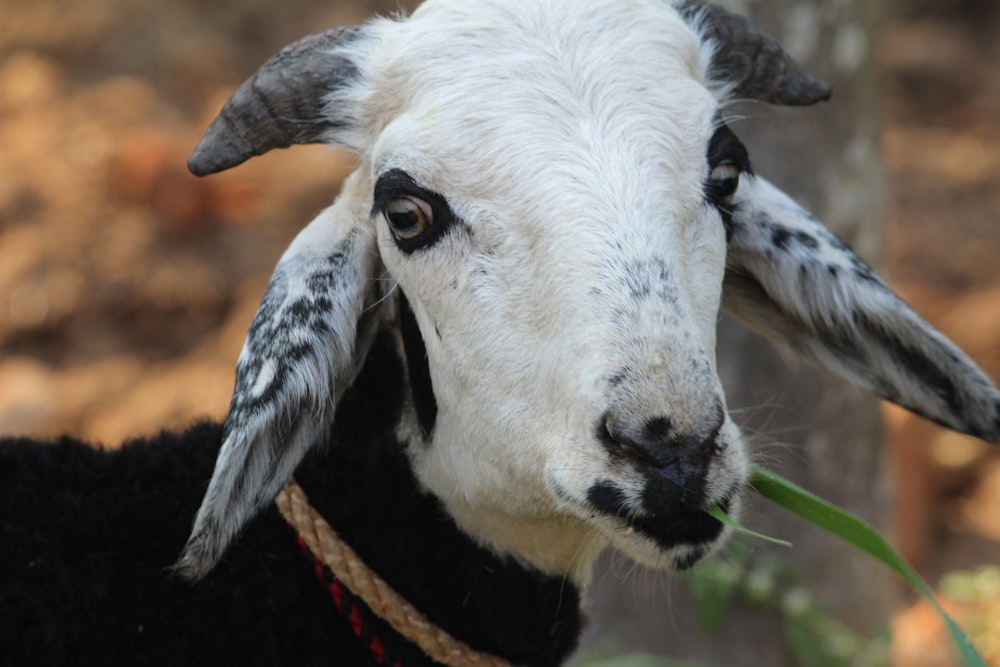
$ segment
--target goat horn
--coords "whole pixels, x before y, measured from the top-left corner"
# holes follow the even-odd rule
[[[702,37],[714,41],[716,46],[709,73],[710,78],[733,84],[730,94],[733,98],[754,99],[782,105],[807,105],[829,99],[831,92],[830,86],[809,74],[787,54],[773,37],[761,31],[749,20],[715,5],[693,0],[684,0],[677,7],[683,18],[702,32]]]
[[[236,90],[212,123],[189,158],[188,167],[193,174],[203,176],[228,169],[275,148],[286,148],[294,144],[320,143],[329,131],[344,126],[345,122],[328,116],[325,112],[325,96],[340,85],[357,77],[358,71],[355,64],[336,51],[360,32],[358,27],[338,27],[321,34],[304,38],[286,47],[272,57]]]

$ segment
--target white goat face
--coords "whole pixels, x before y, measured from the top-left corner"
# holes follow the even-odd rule
[[[714,360],[715,331],[725,264],[725,230],[720,212],[705,196],[710,139],[718,131],[718,103],[702,82],[698,40],[678,15],[664,5],[649,5],[608,27],[599,13],[560,27],[542,7],[519,8],[494,24],[489,40],[447,12],[419,12],[395,37],[416,52],[376,73],[375,90],[404,98],[408,107],[378,134],[370,159],[381,258],[413,308],[426,348],[439,412],[429,447],[412,448],[417,475],[475,535],[555,568],[595,528],[633,555],[657,564],[688,561],[719,533],[719,525],[700,511],[704,505],[730,501],[746,475],[745,451],[727,414]],[[506,519],[572,524],[571,534],[544,524],[545,536],[512,529]],[[746,163],[735,139],[715,162]],[[532,73],[520,86],[503,81],[519,71]],[[650,82],[648,62],[666,63]],[[504,544],[508,530],[529,544]],[[434,218],[421,234],[413,218]],[[518,53],[515,70],[505,56]]]
[[[225,444],[181,567],[196,576],[208,570],[241,524],[277,492],[307,449],[327,431],[336,402],[363,362],[373,329],[400,325],[413,387],[411,418],[402,427],[416,475],[467,531],[498,550],[583,581],[595,552],[610,543],[643,562],[662,567],[688,567],[719,542],[723,526],[702,511],[718,504],[732,511],[748,470],[745,447],[727,409],[715,368],[715,329],[722,296],[730,310],[846,378],[943,422],[990,439],[1000,438],[1000,400],[994,387],[974,366],[892,295],[850,250],[784,195],[750,173],[746,152],[722,120],[719,108],[731,94],[787,104],[807,104],[826,98],[829,89],[800,70],[775,43],[738,17],[692,1],[429,1],[408,20],[381,21],[304,40],[278,55],[236,93],[191,159],[195,173],[217,172],[274,147],[324,140],[354,149],[361,161],[338,202],[309,226],[282,259],[241,356]],[[419,382],[425,349],[429,379]]]

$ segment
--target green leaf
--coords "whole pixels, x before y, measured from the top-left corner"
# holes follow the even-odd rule
[[[986,662],[976,649],[967,635],[945,611],[931,589],[917,573],[871,525],[857,517],[823,500],[798,486],[759,466],[753,466],[750,483],[751,488],[760,495],[881,561],[899,574],[933,605],[946,624],[961,657],[963,667],[987,667]]]
[[[788,547],[792,547],[791,543],[787,541],[765,535],[751,530],[738,523],[719,507],[713,507],[704,511],[708,514],[727,526],[740,533],[759,539],[783,546]]]

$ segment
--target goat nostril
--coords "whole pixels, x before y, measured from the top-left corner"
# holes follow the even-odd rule
[[[613,456],[633,460],[638,460],[646,464],[656,466],[661,465],[646,447],[629,437],[625,429],[618,425],[611,414],[606,414],[599,422],[597,430],[597,438]]]
[[[597,438],[612,455],[636,462],[646,466],[661,468],[676,463],[676,453],[670,445],[669,429],[670,419],[660,417],[657,424],[650,429],[649,422],[644,428],[634,429],[618,420],[612,413],[607,413],[598,425]]]
[[[598,423],[597,434],[597,440],[610,452],[614,455],[628,455],[629,445],[627,438],[623,438],[616,430],[613,425],[610,416],[606,416]]]
[[[644,466],[663,468],[679,465],[701,469],[707,468],[711,461],[727,448],[720,435],[725,416],[720,416],[707,431],[697,434],[683,434],[677,432],[671,419],[662,415],[645,420],[637,429],[608,411],[599,422],[596,431],[597,439],[614,456],[630,460]]]
[[[646,442],[655,443],[668,443],[673,429],[673,425],[670,418],[661,416],[648,419],[643,428],[643,438]]]

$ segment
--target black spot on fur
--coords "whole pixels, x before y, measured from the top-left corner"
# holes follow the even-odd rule
[[[862,262],[864,261],[857,257],[857,261],[853,263],[853,272],[856,277],[861,280],[873,284],[882,285],[882,281],[872,269]]]
[[[824,227],[822,234],[824,241],[847,257],[852,269],[853,275],[859,279],[872,284],[884,287],[882,281],[866,262],[842,239],[838,236]]]
[[[818,327],[816,333],[830,351],[866,385],[876,394],[896,403],[913,412],[950,428],[956,428],[955,424],[949,424],[904,400],[888,380],[880,377],[873,372],[872,354],[883,354],[891,359],[894,367],[902,373],[908,374],[933,392],[948,411],[957,416],[964,413],[961,397],[953,380],[941,366],[929,355],[911,345],[898,335],[882,326],[865,313],[856,311],[852,316],[852,322]],[[941,349],[942,356],[948,356],[947,350]]]
[[[894,332],[880,326],[864,313],[856,313],[855,319],[861,331],[881,346],[886,353],[893,358],[896,366],[917,379],[933,391],[952,414],[961,415],[964,411],[960,396],[953,380],[930,355],[913,347]]]
[[[589,503],[602,512],[616,516],[629,516],[627,495],[618,487],[608,480],[593,484],[588,491],[587,499]]]
[[[407,363],[412,399],[424,438],[429,439],[434,429],[438,409],[429,368],[426,349],[413,313],[405,296],[401,291],[400,302],[401,332]]]
[[[720,534],[723,527],[720,522],[704,512],[700,507],[692,509],[681,508],[668,502],[664,503],[661,491],[649,492],[651,483],[647,481],[647,490],[642,497],[642,506],[639,510],[632,507],[625,492],[608,480],[595,483],[588,491],[587,500],[598,511],[621,519],[639,533],[653,540],[660,548],[665,550],[684,545],[699,545],[713,542]],[[724,511],[730,506],[727,500],[723,505]]]
[[[625,288],[634,301],[641,302],[651,298],[655,298],[663,302],[673,304],[678,301],[677,289],[670,268],[664,260],[658,257],[648,259],[631,261],[626,264],[621,274],[625,276],[623,280]]]
[[[792,230],[781,226],[775,225],[772,230],[771,235],[771,241],[773,246],[781,250],[787,250],[792,246],[797,244],[810,251],[815,251],[819,249],[819,243],[817,239],[810,234],[797,230]]]
[[[263,406],[278,403],[295,364],[312,355],[322,354],[317,346],[326,344],[333,332],[329,323],[333,306],[330,296],[337,288],[337,281],[349,265],[354,243],[353,239],[348,239],[340,250],[326,258],[322,266],[305,277],[307,292],[289,303],[290,276],[285,268],[279,266],[268,287],[260,307],[251,324],[247,339],[247,349],[238,362],[236,372],[236,382],[226,425],[244,423],[250,415]],[[270,365],[272,371],[269,383],[254,396],[254,390],[266,365]],[[302,334],[306,332],[312,334],[304,340]]]
[[[627,376],[627,372],[622,371],[612,375],[608,380],[608,384],[612,387],[616,387],[620,386],[624,383]]]
[[[837,357],[854,365],[863,371],[862,376],[868,376],[868,352],[865,346],[861,344],[852,326],[848,323],[833,323],[816,327],[816,335],[831,351],[835,352]]]
[[[676,569],[679,571],[684,571],[690,569],[702,559],[707,554],[708,549],[704,547],[694,549],[694,550],[682,556],[677,557],[674,564]]]

